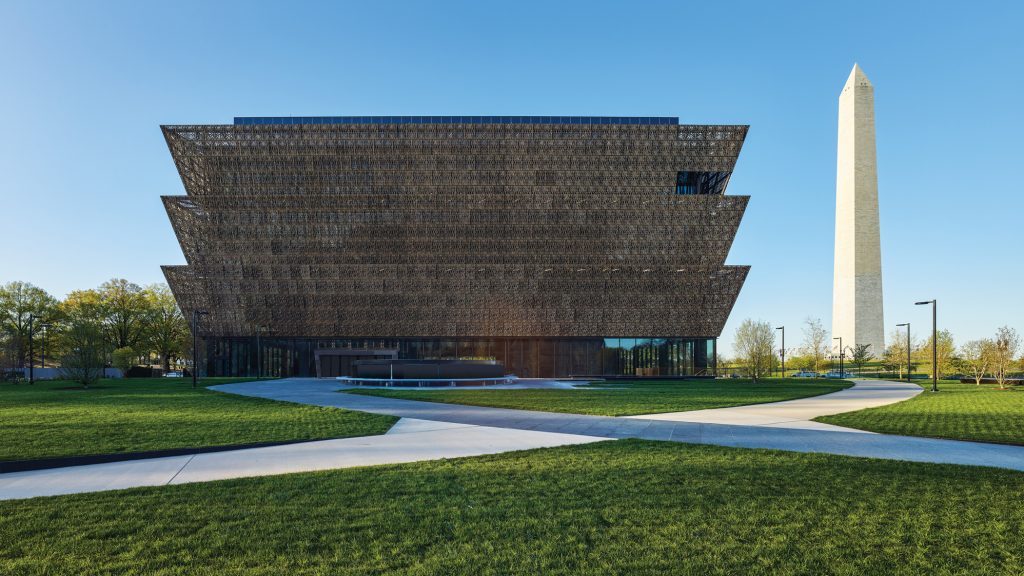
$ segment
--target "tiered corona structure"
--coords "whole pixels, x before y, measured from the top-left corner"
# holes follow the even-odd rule
[[[748,127],[679,125],[676,118],[570,117],[292,117],[286,118],[236,118],[233,125],[163,126],[163,132],[188,194],[163,199],[188,265],[164,267],[165,276],[187,318],[195,310],[206,311],[199,334],[206,346],[202,362],[211,375],[345,375],[349,361],[362,358],[495,359],[521,378],[581,375],[707,375],[714,370],[714,347],[749,269],[724,263],[749,198],[724,194]]]

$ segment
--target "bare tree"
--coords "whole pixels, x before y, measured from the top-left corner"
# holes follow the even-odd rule
[[[979,339],[970,341],[962,345],[960,353],[961,365],[969,371],[975,380],[976,385],[980,386],[981,381],[984,377],[992,363],[994,342],[990,339]]]
[[[749,374],[755,381],[768,374],[774,365],[776,356],[774,352],[775,334],[771,324],[767,322],[745,319],[737,329],[734,348],[739,360],[745,364]]]
[[[829,347],[828,334],[822,325],[820,319],[806,318],[803,330],[804,341],[801,350],[801,354],[810,358],[813,362],[814,371],[820,372],[829,353]]]
[[[1016,361],[1021,342],[1018,334],[1012,327],[1005,326],[998,328],[992,349],[992,370],[1000,389],[1005,389],[1009,373]]]

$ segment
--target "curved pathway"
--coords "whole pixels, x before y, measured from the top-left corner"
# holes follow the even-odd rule
[[[278,400],[333,407],[425,420],[606,438],[635,438],[736,447],[772,449],[911,461],[999,467],[1024,471],[1024,446],[1018,446],[868,433],[835,427],[826,430],[665,420],[658,415],[625,418],[530,411],[438,403],[339,393],[337,383],[309,378],[224,385],[211,387],[221,391]],[[865,407],[874,402],[885,404],[893,401],[883,387],[862,386],[858,393],[863,394]],[[895,389],[902,389],[903,383],[886,382]],[[807,405],[816,399],[809,398],[802,401]],[[844,409],[853,404],[843,401]],[[836,407],[834,400],[825,402]]]
[[[854,386],[837,392],[812,397],[776,402],[725,408],[633,416],[629,418],[768,427],[793,428],[798,429],[871,433],[864,431],[816,422],[814,418],[892,404],[912,398],[922,392],[922,388],[914,383],[874,380],[854,380]]]
[[[821,397],[730,409],[619,418],[456,405],[339,393],[338,383],[329,380],[291,379],[215,386],[211,389],[249,396],[397,416],[402,418],[386,435],[314,442],[195,455],[0,474],[0,500],[255,476],[478,455],[623,438],[634,438],[735,447],[773,449],[911,461],[999,467],[1024,471],[1024,447],[867,433],[836,427],[809,429],[806,424],[811,417],[899,401],[895,397],[912,392],[889,383],[864,383],[844,391]],[[746,425],[704,421],[714,419],[746,420]],[[859,396],[863,405],[852,405]]]

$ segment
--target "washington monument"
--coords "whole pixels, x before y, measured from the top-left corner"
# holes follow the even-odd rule
[[[861,68],[855,64],[839,98],[838,147],[837,168],[833,312],[832,336],[842,338],[843,347],[850,350],[859,345],[870,344],[869,352],[876,358],[884,354],[884,329],[875,133],[873,87]],[[838,341],[834,341],[835,348],[838,352]]]

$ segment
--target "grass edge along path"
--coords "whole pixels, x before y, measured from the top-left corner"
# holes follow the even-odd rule
[[[1024,390],[1020,387],[1001,390],[995,385],[962,384],[958,381],[940,381],[938,394],[930,392],[931,382],[916,382],[925,390],[913,398],[894,404],[828,416],[818,417],[815,421],[874,432],[913,436],[1020,445],[1024,445]]]
[[[1006,470],[634,440],[616,441],[448,460],[0,502],[0,573],[35,574],[382,574],[452,575],[503,574],[598,575],[615,574],[1020,574],[1024,569],[1024,543],[1018,532],[1024,521],[1024,474]]]
[[[247,378],[225,379],[205,378],[202,387],[193,389],[189,381],[180,379],[134,379],[105,380],[89,390],[84,390],[67,381],[38,381],[34,384],[0,384],[0,461],[25,460],[96,455],[119,454],[160,450],[244,445],[267,442],[300,441],[383,434],[397,421],[395,417],[249,397],[208,390],[204,386],[252,380]]]
[[[790,378],[786,379],[763,379],[757,382],[745,379],[642,380],[598,382],[572,389],[469,389],[447,388],[436,390],[347,389],[340,392],[347,393],[413,400],[513,409],[606,416],[628,416],[741,406],[805,398],[835,392],[852,386],[851,382],[843,380]]]

